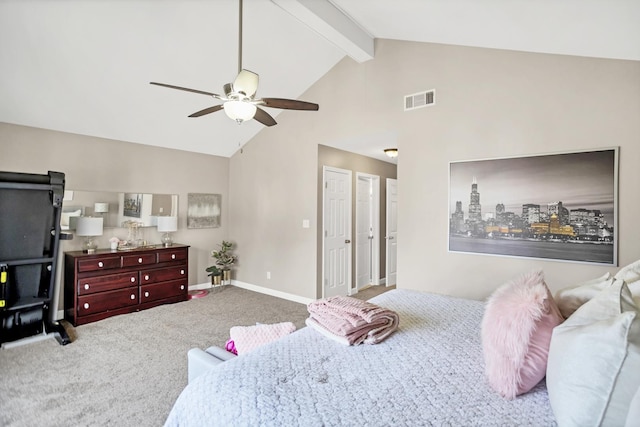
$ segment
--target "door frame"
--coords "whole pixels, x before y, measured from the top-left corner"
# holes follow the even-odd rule
[[[360,172],[356,172],[356,184],[362,179],[368,181],[371,195],[369,208],[370,212],[370,221],[371,233],[373,237],[371,240],[371,285],[376,285],[380,284],[380,236],[381,232],[380,221],[380,176]],[[360,216],[359,213],[359,204],[356,202],[356,213],[355,217],[356,221],[355,228],[356,232],[352,233],[354,237],[355,249],[355,282],[354,293],[360,290],[358,284],[359,254],[358,233]],[[359,185],[356,185],[356,201],[358,200]]]
[[[395,262],[396,267],[395,276],[396,280],[392,280],[393,282],[397,282],[397,230],[395,236],[390,236],[390,222],[394,216],[391,213],[392,206],[389,195],[390,195],[389,189],[390,183],[394,183],[397,193],[398,185],[398,179],[387,178],[385,187],[386,197],[386,214],[385,237],[386,243],[385,250],[385,286],[391,286],[391,280],[389,280],[390,268],[390,246],[392,245],[391,240],[395,240],[396,248],[394,252],[396,257]],[[396,222],[397,220],[397,195],[396,197]]]
[[[322,184],[322,250],[321,279],[322,297],[325,298],[326,282],[325,272],[326,260],[326,242],[327,232],[325,211],[326,205],[326,197],[327,181],[326,176],[328,171],[345,174],[348,176],[347,199],[346,208],[347,230],[349,243],[345,243],[347,248],[346,267],[346,278],[348,295],[352,295],[352,261],[353,253],[351,239],[352,241],[352,229],[353,225],[352,216],[352,205],[353,201],[352,190],[353,185],[352,170],[344,169],[323,165]]]

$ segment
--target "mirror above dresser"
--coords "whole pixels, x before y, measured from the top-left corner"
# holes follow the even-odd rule
[[[178,194],[143,193],[133,192],[108,192],[73,190],[66,190],[63,202],[63,211],[61,217],[61,230],[69,230],[72,223],[71,217],[86,216],[103,217],[103,228],[113,228],[126,227],[126,223],[132,221],[138,223],[140,227],[146,227],[157,226],[157,216],[178,216]]]

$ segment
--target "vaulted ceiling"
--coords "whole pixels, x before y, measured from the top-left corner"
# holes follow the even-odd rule
[[[222,86],[234,80],[238,70],[238,0],[88,0],[0,0],[0,122],[3,122],[229,157],[258,132],[270,130],[253,120],[239,125],[220,112],[193,119],[186,116],[221,101],[203,95],[149,85],[150,80],[223,94]],[[374,38],[405,40],[640,61],[640,0],[244,0],[243,67],[260,74],[258,97],[297,98],[346,55],[361,63],[375,57]],[[341,141],[343,149],[383,159],[384,137],[379,142]],[[266,109],[278,120],[279,109]]]

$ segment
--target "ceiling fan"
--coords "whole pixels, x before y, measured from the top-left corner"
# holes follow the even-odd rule
[[[303,101],[279,98],[256,98],[255,96],[258,86],[259,78],[258,74],[242,68],[242,32],[243,10],[243,0],[239,0],[239,41],[238,64],[238,74],[233,83],[228,83],[223,86],[224,96],[214,93],[151,81],[150,84],[206,95],[224,102],[220,105],[215,105],[193,113],[188,117],[200,117],[223,109],[228,117],[240,124],[244,121],[254,119],[266,126],[272,126],[277,124],[273,117],[259,106],[283,109],[317,111],[319,108],[318,104]]]

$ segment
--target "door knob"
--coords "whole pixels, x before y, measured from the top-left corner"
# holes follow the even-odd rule
[[[351,240],[347,240],[349,239],[345,240],[346,245],[347,244],[351,243]]]

